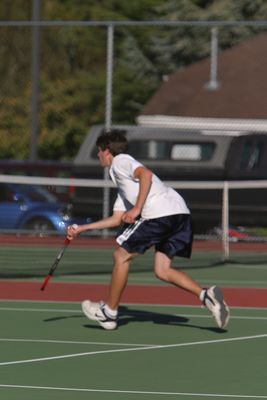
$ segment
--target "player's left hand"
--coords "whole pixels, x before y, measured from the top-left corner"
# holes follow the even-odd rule
[[[122,217],[122,221],[130,224],[135,222],[136,220],[140,215],[140,211],[135,209],[136,208],[132,208],[132,209],[124,213]]]

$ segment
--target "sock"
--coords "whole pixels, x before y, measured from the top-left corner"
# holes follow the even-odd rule
[[[201,302],[203,303],[206,291],[206,289],[202,289],[202,290],[199,296]]]
[[[117,317],[118,311],[116,310],[111,309],[106,303],[104,307],[106,312],[108,316],[113,317]]]

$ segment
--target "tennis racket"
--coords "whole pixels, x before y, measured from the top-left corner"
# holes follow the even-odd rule
[[[64,245],[61,250],[58,254],[47,275],[40,289],[41,290],[43,291],[47,285],[50,279],[54,273],[62,257],[70,242],[70,241],[67,237],[64,242]]]

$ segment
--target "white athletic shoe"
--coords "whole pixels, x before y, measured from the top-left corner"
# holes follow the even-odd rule
[[[206,289],[203,301],[203,303],[211,312],[216,321],[217,325],[221,328],[227,327],[226,326],[229,320],[230,314],[229,309],[227,305],[224,300],[222,290],[218,287],[214,286],[207,289]]]
[[[108,315],[107,314],[105,310],[105,303],[101,301],[102,302],[92,302],[88,300],[86,300],[82,302],[82,309],[87,318],[91,320],[97,321],[104,329],[109,330],[113,330],[117,328],[117,317],[112,317]]]

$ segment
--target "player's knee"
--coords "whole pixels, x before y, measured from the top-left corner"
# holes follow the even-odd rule
[[[113,254],[114,263],[117,264],[123,264],[129,262],[131,258],[131,255],[125,251],[125,250],[120,247],[116,249]]]
[[[113,259],[115,263],[122,263],[120,262],[124,259],[123,258],[119,250],[117,248],[113,253]]]
[[[157,279],[164,281],[168,280],[168,273],[167,269],[160,266],[159,268],[159,266],[155,266],[154,269],[154,273]]]

